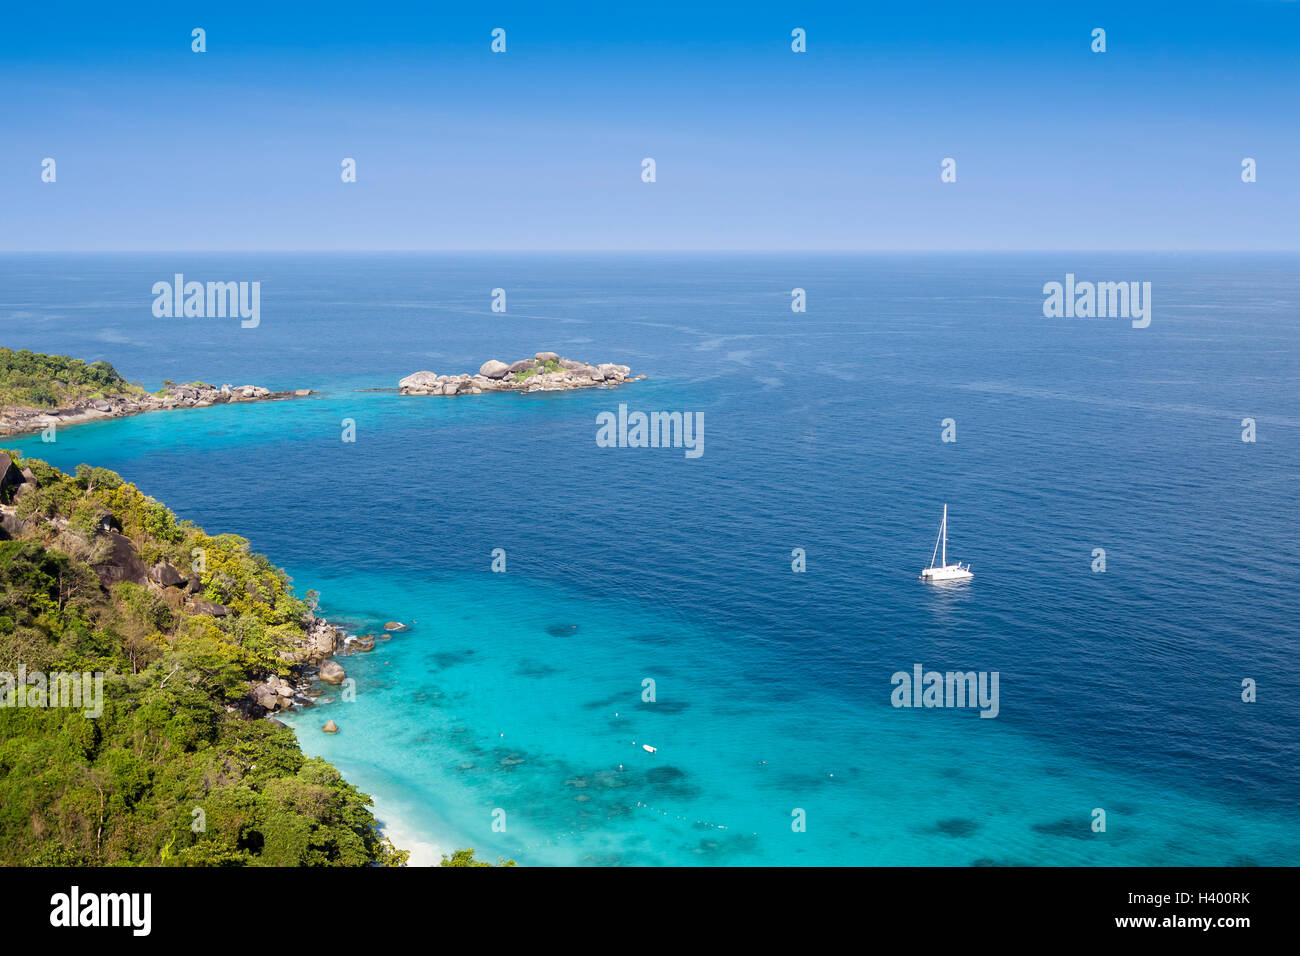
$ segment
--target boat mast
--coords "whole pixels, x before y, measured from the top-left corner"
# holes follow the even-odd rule
[[[942,566],[947,568],[946,555],[946,528],[947,506],[945,502],[943,513],[943,518],[941,527],[942,549]]]
[[[941,524],[940,536],[936,538],[936,543],[932,555],[931,563],[929,567],[932,569],[935,567],[935,558],[938,552],[939,546],[943,533],[943,525]]]

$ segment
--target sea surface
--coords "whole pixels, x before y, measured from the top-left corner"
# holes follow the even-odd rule
[[[413,623],[368,653],[341,658],[357,692],[290,717],[304,750],[327,757],[368,794],[395,839],[425,863],[458,846],[525,864],[1295,865],[1300,862],[1300,523],[1300,257],[1277,255],[154,255],[10,255],[0,258],[0,344],[106,361],[153,389],[165,378],[318,390],[305,400],[156,414],[65,428],[54,443],[12,438],[0,442],[68,469],[83,461],[111,468],[209,531],[243,534],[353,633],[372,633],[388,619]],[[649,378],[618,390],[441,399],[375,391],[416,370],[473,371],[488,357],[511,361],[539,350],[628,365]],[[152,286],[180,271],[190,280],[261,281],[261,321],[154,318]],[[1069,273],[1085,281],[1151,281],[1153,320],[1043,318],[1043,285]],[[999,714],[988,720],[975,708],[893,708],[891,676],[923,669],[999,673]],[[629,410],[703,412],[705,450],[597,447],[597,414]],[[948,558],[972,564],[973,581],[943,588],[918,582],[948,504]],[[492,312],[492,289],[506,289],[507,312]],[[807,312],[792,312],[792,289],[806,289]],[[505,549],[506,572],[491,571],[494,549]],[[954,419],[957,441],[942,441],[943,420]]]

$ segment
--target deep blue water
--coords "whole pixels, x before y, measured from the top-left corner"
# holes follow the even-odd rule
[[[37,255],[0,257],[0,344],[106,360],[151,388],[165,378],[319,389],[309,400],[163,414],[63,429],[55,442],[5,441],[68,469],[85,460],[114,469],[207,530],[241,533],[357,631],[394,618],[418,623],[368,655],[344,658],[359,695],[303,712],[293,720],[305,750],[325,755],[370,794],[400,843],[510,856],[522,863],[1295,864],[1300,858],[1296,498],[1300,490],[1300,256],[1097,254],[1034,255],[720,256]],[[649,378],[617,391],[443,399],[370,392],[418,369],[456,372],[542,350],[628,365]],[[1146,330],[1119,319],[1044,319],[1041,288],[1069,271],[1083,279],[1151,281],[1155,316]],[[261,327],[226,319],[154,319],[150,287],[180,270],[190,279],[262,281]],[[596,447],[596,415],[622,402],[634,409],[704,412],[706,451]],[[890,707],[892,673],[925,669],[999,672],[1001,713]],[[949,557],[973,564],[974,581],[946,589],[919,584],[945,501],[950,507]],[[808,312],[790,311],[791,288],[807,289]],[[489,572],[493,548],[507,550],[507,574]],[[507,289],[508,313],[489,310],[494,287]],[[1244,417],[1257,420],[1258,442],[1241,441]],[[807,572],[791,572],[792,549],[806,549]],[[657,702],[641,703],[642,679],[656,680]],[[342,419],[356,420],[357,442],[340,441]],[[1107,832],[1091,831],[1093,808],[1107,810]],[[1257,681],[1258,701],[1241,701],[1242,679]],[[946,417],[957,420],[957,442],[939,440]],[[1096,547],[1106,549],[1106,573],[1091,571]],[[791,831],[794,809],[806,811],[807,832]]]

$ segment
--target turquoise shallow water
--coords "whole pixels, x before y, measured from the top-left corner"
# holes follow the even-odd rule
[[[155,415],[65,429],[56,444],[8,441],[69,469],[84,460],[114,468],[208,530],[243,533],[357,633],[397,618],[418,624],[343,664],[358,681],[356,702],[332,701],[292,719],[305,751],[324,754],[369,793],[398,837],[425,850],[467,845],[525,863],[1280,864],[1300,860],[1297,759],[1294,496],[1300,483],[1296,261],[1150,257],[1137,264],[1160,293],[1151,329],[1043,320],[1039,288],[1068,271],[1114,272],[1116,261],[1015,257],[708,258],[280,257],[161,264],[147,257],[13,257],[3,261],[6,344],[108,359],[149,385],[166,376],[321,389],[302,401]],[[542,349],[628,364],[651,378],[618,392],[444,400],[359,392],[423,367],[449,372]],[[265,278],[263,327],[255,333],[191,322],[180,350],[148,311],[147,278],[181,270]],[[623,401],[635,408],[704,411],[706,454],[595,447],[596,414]],[[892,709],[890,675],[912,668],[999,671],[1001,712]],[[976,580],[953,590],[919,585],[944,501],[952,507],[950,554],[974,565]],[[489,314],[487,289],[510,286],[511,314]],[[794,284],[810,288],[810,313],[793,318],[787,303]],[[1240,419],[1257,417],[1260,442],[1240,442]],[[939,442],[939,421],[958,419],[958,442]],[[1259,681],[1258,703],[1240,702],[1242,677]],[[496,547],[507,550],[507,574],[488,571]],[[1096,546],[1107,548],[1107,573],[1089,570]],[[794,547],[807,550],[807,573],[790,572]],[[343,418],[357,422],[357,443],[339,441]],[[1109,814],[1104,835],[1088,827],[1095,807]],[[641,702],[643,679],[656,681],[657,701]],[[793,810],[806,811],[807,832],[792,832]]]

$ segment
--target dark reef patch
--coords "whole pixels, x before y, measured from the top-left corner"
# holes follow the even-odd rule
[[[541,678],[551,676],[559,672],[557,669],[542,661],[532,660],[524,660],[519,663],[515,672],[519,676]]]
[[[982,824],[975,820],[967,818],[948,818],[937,821],[933,828],[933,832],[938,832],[950,837],[959,838],[969,837],[979,830]]]
[[[476,652],[472,648],[456,651],[440,651],[429,655],[426,659],[440,669],[446,669],[464,663],[473,657]]]
[[[645,773],[645,781],[647,785],[654,789],[657,795],[681,799],[691,799],[698,795],[700,789],[690,783],[686,772],[675,766],[667,765],[652,768]]]
[[[1066,818],[1048,823],[1038,823],[1031,825],[1034,831],[1045,835],[1083,839],[1088,839],[1093,835],[1089,824],[1086,820]]]

